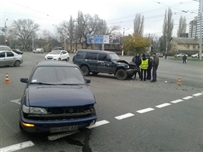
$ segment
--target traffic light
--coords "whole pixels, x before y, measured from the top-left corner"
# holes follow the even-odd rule
[[[5,43],[5,45],[8,45],[8,40],[6,38]]]

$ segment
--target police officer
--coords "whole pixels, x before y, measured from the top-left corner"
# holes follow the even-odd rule
[[[149,65],[149,61],[147,57],[146,59],[146,55],[144,54],[143,53],[140,67],[141,71],[141,78],[140,78],[142,82],[143,80],[146,81],[146,77],[147,71]]]

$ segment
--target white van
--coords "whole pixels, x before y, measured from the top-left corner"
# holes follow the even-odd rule
[[[33,49],[33,53],[44,53],[44,49],[42,48],[38,48],[34,50]]]

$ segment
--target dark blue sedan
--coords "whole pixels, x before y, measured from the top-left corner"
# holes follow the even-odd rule
[[[21,78],[20,81],[27,84],[26,85],[23,95],[21,99],[20,114],[20,118],[19,122],[20,128],[28,132],[48,132],[53,133],[71,131],[76,131],[80,129],[88,126],[95,123],[97,118],[96,113],[94,106],[96,102],[95,98],[93,94],[89,89],[87,85],[91,81],[84,78],[78,66],[70,63],[65,62],[47,61],[43,61],[36,64],[31,73],[29,78]]]

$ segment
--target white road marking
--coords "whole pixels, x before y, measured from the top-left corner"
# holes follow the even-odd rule
[[[163,103],[165,104],[161,104],[156,106],[157,108],[161,108],[171,105],[170,103]]]
[[[191,96],[188,96],[183,98],[184,100],[188,100],[194,97]]]
[[[140,113],[144,113],[149,112],[155,110],[152,108],[147,108],[145,109],[144,109],[136,111],[136,112]]]
[[[17,104],[20,104],[20,99],[16,99],[14,100],[9,101],[15,103]]]
[[[34,146],[34,143],[32,141],[29,141],[25,142],[13,145],[2,148],[0,148],[0,152],[11,152],[19,150],[30,147]]]
[[[178,100],[171,101],[171,103],[178,103],[184,101],[181,99],[176,99]]]
[[[110,123],[109,121],[105,120],[100,120],[102,121],[98,121],[93,125],[89,126],[86,128],[90,129],[101,126],[102,125],[104,125]]]
[[[195,94],[192,95],[196,97],[198,96],[201,96],[203,94],[201,93],[197,93]]]
[[[127,113],[119,116],[114,117],[118,120],[121,120],[127,118],[134,116],[135,115],[131,113]]]

